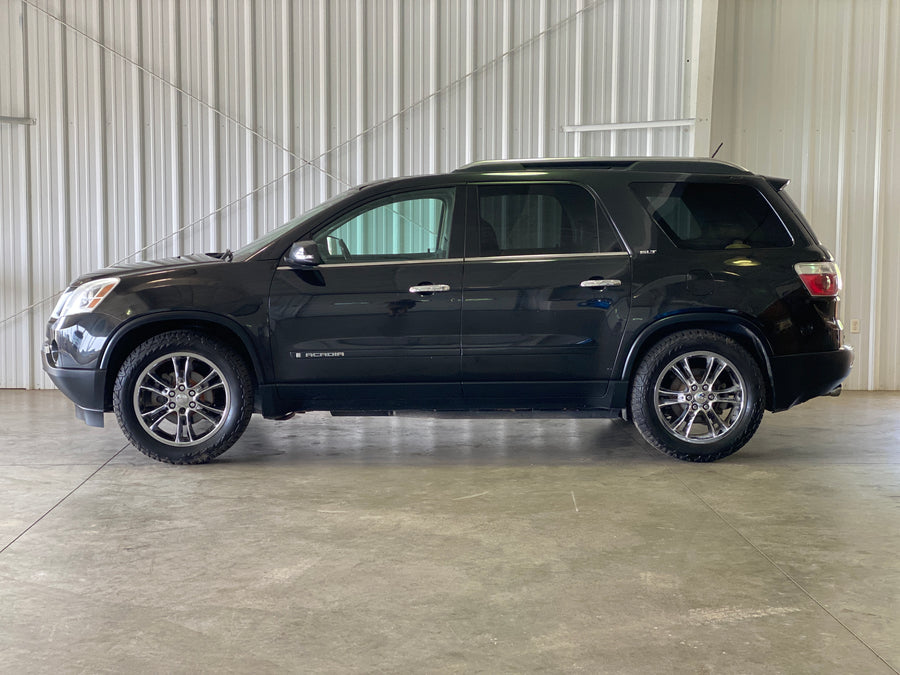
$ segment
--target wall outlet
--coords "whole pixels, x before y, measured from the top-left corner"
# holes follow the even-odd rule
[[[850,332],[856,334],[860,333],[860,319],[850,319]]]

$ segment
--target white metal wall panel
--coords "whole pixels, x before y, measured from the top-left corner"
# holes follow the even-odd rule
[[[0,387],[50,387],[40,368],[38,348],[54,297],[76,275],[112,263],[239,246],[349,186],[386,177],[449,170],[473,160],[521,156],[686,155],[694,145],[690,128],[566,131],[570,126],[688,118],[692,0],[154,0],[8,0],[0,5],[0,114],[36,117],[36,127],[0,125],[0,223],[4,235],[2,291],[0,295]]]
[[[900,272],[893,262],[900,253],[900,231],[891,215],[900,212],[900,146],[896,125],[900,117],[900,5],[894,0],[723,0],[719,11],[712,145],[725,141],[719,157],[741,164],[752,170],[793,179],[788,189],[839,263],[844,277],[841,312],[846,340],[856,349],[856,364],[847,384],[849,388],[900,390],[900,293]],[[861,333],[849,333],[851,318],[860,320]]]
[[[33,241],[29,228],[28,195],[31,185],[23,168],[26,164],[29,149],[28,136],[34,128],[23,124],[1,124],[0,129],[0,218],[3,244],[0,248],[0,271],[0,314],[11,314],[19,308],[27,305],[33,291],[30,264]],[[25,18],[19,5],[0,5],[0,44],[7,44],[8,48],[0,50],[0,115],[13,118],[29,116],[27,102],[27,84],[25,80],[24,22]],[[31,358],[32,324],[29,315],[20,315],[0,326],[4,356],[0,366],[0,385],[26,387],[32,385],[27,365]]]

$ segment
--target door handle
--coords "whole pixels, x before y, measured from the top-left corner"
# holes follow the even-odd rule
[[[579,286],[587,288],[621,286],[621,280],[617,279],[589,279],[581,282]]]
[[[409,292],[417,294],[440,292],[450,291],[450,286],[446,284],[423,284],[421,285],[414,285],[409,288]]]

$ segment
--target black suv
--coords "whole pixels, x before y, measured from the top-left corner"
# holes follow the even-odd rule
[[[613,417],[632,419],[649,443],[680,460],[711,461],[733,453],[750,439],[766,410],[781,411],[816,396],[837,392],[853,361],[836,314],[841,283],[838,268],[783,189],[787,180],[758,176],[732,164],[704,159],[543,159],[479,162],[448,174],[389,180],[355,188],[239,250],[116,266],[79,277],[62,295],[48,323],[44,368],[59,388],[76,403],[76,415],[90,425],[103,426],[103,412],[114,411],[125,434],[146,456],[172,463],[202,463],[220,455],[240,437],[254,411],[279,420],[301,411],[324,410],[339,414],[391,414],[400,411],[464,414]]]

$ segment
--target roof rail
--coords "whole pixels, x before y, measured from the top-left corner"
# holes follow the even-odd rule
[[[477,161],[456,169],[453,173],[482,173],[532,171],[544,169],[579,169],[612,170],[683,173],[730,174],[752,174],[747,170],[732,163],[706,158],[649,157],[604,158],[600,157],[583,157],[581,158],[539,158]]]

